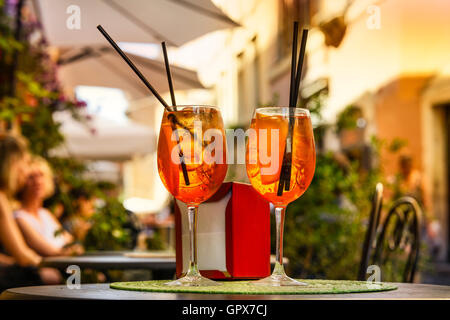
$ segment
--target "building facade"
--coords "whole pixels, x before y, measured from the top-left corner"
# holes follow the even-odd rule
[[[418,0],[357,0],[353,1],[327,0],[271,0],[253,1],[215,0],[216,4],[243,26],[238,29],[228,32],[224,48],[211,65],[199,70],[201,77],[211,79],[217,93],[217,103],[228,115],[226,119],[229,125],[248,126],[255,107],[268,104],[287,105],[289,93],[290,49],[292,21],[296,20],[310,29],[301,90],[302,96],[306,97],[326,87],[328,94],[326,107],[323,113],[325,122],[333,123],[340,112],[349,105],[356,105],[362,110],[366,125],[365,138],[368,142],[373,135],[389,143],[397,139],[406,141],[405,147],[397,154],[382,152],[380,162],[388,179],[398,173],[400,157],[411,157],[413,169],[420,173],[421,186],[423,193],[422,202],[426,212],[427,224],[434,220],[440,227],[437,237],[440,243],[439,260],[449,259],[449,118],[450,88],[449,84],[450,24],[447,15],[450,10],[450,2],[443,0],[422,1]],[[336,147],[336,139],[331,138],[326,144],[330,148]]]
[[[218,32],[200,39],[173,53],[170,61],[195,68],[204,84],[210,87],[213,94],[207,101],[221,107],[226,127],[248,127],[255,108],[264,105],[288,105],[292,24],[294,20],[310,29],[300,95],[307,97],[323,89],[328,93],[323,115],[325,123],[335,123],[339,113],[349,105],[358,106],[365,121],[365,132],[362,138],[368,143],[372,135],[391,143],[395,139],[407,140],[407,144],[399,155],[382,152],[380,160],[387,177],[393,176],[399,171],[399,158],[406,155],[411,158],[413,169],[420,173],[424,204],[428,222],[435,220],[440,227],[437,237],[441,243],[437,259],[444,260],[449,259],[449,145],[450,65],[448,58],[450,51],[450,21],[448,17],[450,2],[445,0],[245,0],[214,0],[215,4],[242,26],[237,28]],[[326,135],[325,149],[342,149],[341,141],[331,132]]]

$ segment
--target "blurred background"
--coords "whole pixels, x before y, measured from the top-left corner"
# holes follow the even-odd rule
[[[285,0],[140,1],[93,0],[0,0],[0,82],[0,131],[17,132],[28,138],[30,151],[48,160],[54,173],[55,193],[44,205],[64,221],[80,214],[80,203],[91,202],[88,231],[79,237],[87,250],[169,249],[174,247],[172,200],[159,179],[156,162],[156,148],[163,108],[109,46],[95,28],[100,23],[130,56],[166,100],[170,101],[160,42],[167,42],[178,104],[210,104],[220,106],[226,128],[247,128],[257,106],[288,105],[293,20],[309,30],[299,104],[311,111],[316,135],[317,163],[315,178],[306,194],[289,206],[286,218],[285,253],[290,261],[288,268],[291,275],[311,278],[352,279],[356,277],[376,182],[384,184],[384,209],[400,196],[409,195],[418,201],[423,210],[418,282],[450,284],[449,192],[450,176],[450,61],[450,2],[443,0]],[[248,182],[244,165],[230,165],[227,180]],[[401,281],[402,271],[391,265],[384,279]]]

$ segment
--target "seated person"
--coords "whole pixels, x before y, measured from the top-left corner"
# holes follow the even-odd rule
[[[60,275],[56,270],[48,268],[37,268],[40,263],[42,258],[27,245],[13,217],[11,205],[15,192],[25,184],[27,175],[28,155],[25,142],[20,138],[7,134],[0,134],[0,291],[13,287],[30,285],[49,284],[55,284],[59,283],[61,279]]]
[[[43,203],[46,198],[52,195],[54,187],[53,184],[53,176],[50,168],[46,161],[37,157],[33,157],[30,162],[30,172],[24,186],[18,194],[18,198],[22,207],[14,212],[14,216],[29,247],[42,256],[52,256],[78,254],[82,254],[82,248],[78,245],[69,245],[74,242],[74,238],[66,231],[62,227],[58,220],[47,209],[43,208]]]
[[[95,212],[95,197],[91,195],[91,193],[83,187],[79,187],[72,190],[71,194],[75,198],[74,203],[75,213],[64,219],[63,223],[66,230],[68,230],[74,236],[77,241],[84,241],[85,238],[92,226],[92,222],[91,219]]]

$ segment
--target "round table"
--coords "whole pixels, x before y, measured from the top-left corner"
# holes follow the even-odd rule
[[[71,265],[76,265],[82,268],[86,268],[98,270],[119,269],[138,269],[161,270],[175,270],[176,266],[175,257],[166,257],[168,258],[158,257],[130,257],[123,255],[82,255],[84,256],[52,257],[44,258],[41,264],[42,267],[50,267],[64,270]]]
[[[44,258],[40,265],[43,267],[49,267],[64,270],[71,265],[76,265],[82,268],[88,268],[97,270],[120,269],[139,269],[162,270],[175,270],[176,266],[176,261],[175,257],[131,257],[126,255],[134,252],[130,251],[110,251],[108,252],[98,252],[88,253],[81,256],[72,256],[50,257]],[[271,262],[272,268],[275,263],[275,256],[271,256]],[[289,263],[288,259],[284,258],[284,265]]]
[[[110,289],[108,284],[89,284],[81,285],[81,289],[69,289],[66,285],[25,287],[9,289],[5,291],[0,295],[0,299],[5,300],[47,299],[83,299],[94,300],[98,299],[107,300],[183,300],[188,299],[193,300],[197,299],[208,300],[224,299],[237,300],[243,299],[264,300],[286,300],[299,299],[303,300],[308,299],[320,300],[349,299],[368,299],[372,300],[385,299],[441,299],[450,300],[450,286],[446,286],[421,284],[397,283],[398,289],[391,291],[368,293],[340,294],[308,295],[234,295],[212,294],[200,294],[139,292]]]

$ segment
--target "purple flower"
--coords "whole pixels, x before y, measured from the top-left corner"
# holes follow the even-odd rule
[[[14,16],[16,12],[16,8],[18,0],[6,0],[5,7],[6,5],[6,11],[9,16]]]
[[[75,105],[77,106],[75,107],[82,108],[83,108],[87,106],[86,102],[79,100],[77,101],[76,101]]]
[[[46,97],[42,98],[42,100],[43,104],[48,105],[50,105],[52,102],[52,100],[47,97]]]

